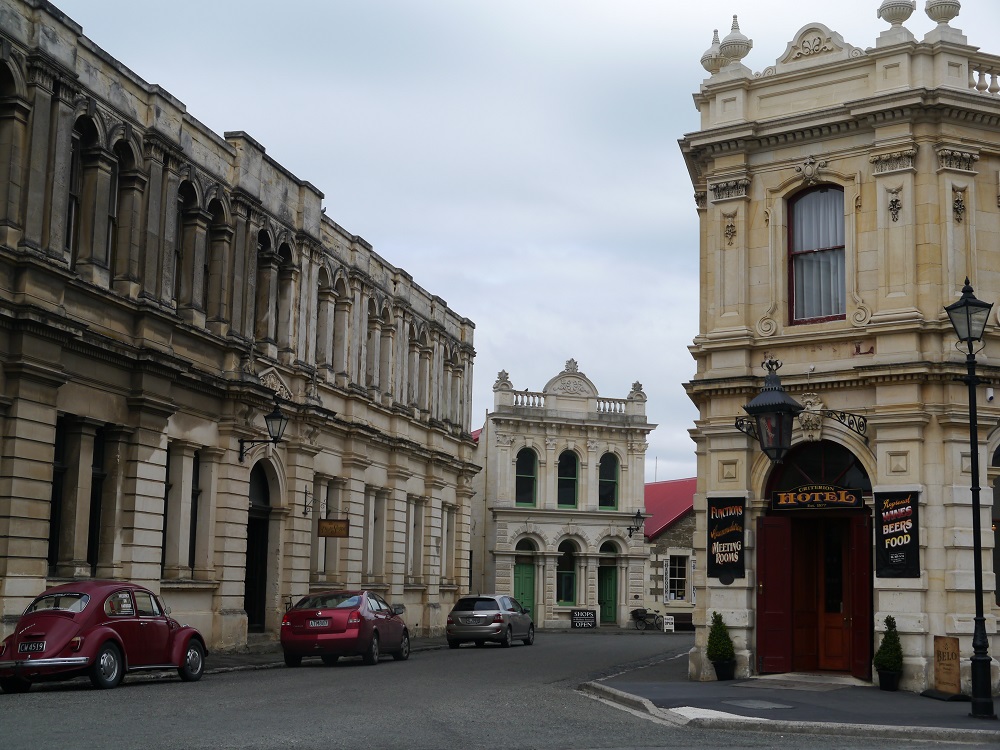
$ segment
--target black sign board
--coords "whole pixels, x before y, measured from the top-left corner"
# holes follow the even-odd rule
[[[864,504],[862,490],[841,488],[830,485],[806,485],[793,489],[773,492],[771,500],[771,511],[810,510],[851,509],[861,508]]]
[[[596,628],[596,611],[589,609],[571,609],[571,628]]]
[[[745,510],[744,498],[708,498],[707,545],[708,554],[707,573],[710,578],[719,578],[722,583],[731,583],[735,578],[745,578],[744,546]]]
[[[874,497],[875,504],[876,548],[876,576],[883,578],[920,578],[918,518],[918,506],[919,492],[875,492]]]

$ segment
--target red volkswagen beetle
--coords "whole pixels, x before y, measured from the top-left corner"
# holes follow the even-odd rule
[[[401,604],[391,607],[376,592],[357,590],[317,592],[303,598],[285,613],[282,623],[280,638],[286,666],[297,667],[304,656],[320,656],[325,664],[333,664],[342,656],[362,656],[365,664],[376,665],[382,652],[391,653],[395,660],[406,660],[410,653],[410,641],[407,627],[400,616],[406,609]]]
[[[117,687],[126,672],[176,669],[183,681],[200,680],[204,670],[205,644],[200,631],[171,619],[155,594],[142,586],[120,581],[89,580],[69,583],[50,588],[35,598],[18,620],[14,632],[0,644],[0,690],[7,693],[26,692],[34,682],[64,680],[87,675],[95,687],[106,689]]]

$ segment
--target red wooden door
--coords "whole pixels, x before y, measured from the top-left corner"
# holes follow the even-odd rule
[[[787,517],[764,517],[759,519],[756,548],[757,586],[757,647],[760,673],[778,673],[792,671],[792,625],[791,592],[792,588],[791,519]]]
[[[854,677],[870,681],[872,673],[872,639],[873,635],[872,610],[872,516],[866,513],[851,517],[850,548],[848,559],[848,572],[851,625],[851,673]]]

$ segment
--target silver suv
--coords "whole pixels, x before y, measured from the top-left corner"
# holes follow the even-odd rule
[[[503,647],[510,647],[513,640],[518,639],[530,647],[534,641],[534,627],[529,609],[522,607],[516,599],[507,595],[468,595],[460,599],[453,608],[447,618],[446,635],[449,647],[458,648],[462,642],[473,642],[479,647],[490,641],[499,643]]]

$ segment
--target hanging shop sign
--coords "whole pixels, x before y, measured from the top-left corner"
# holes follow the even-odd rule
[[[876,576],[883,578],[920,578],[918,519],[918,504],[919,492],[875,492],[874,495],[875,505],[876,547]]]
[[[735,578],[745,578],[744,545],[744,531],[745,525],[744,498],[707,498],[708,508],[707,539],[708,558],[707,573],[710,578],[717,578],[724,583],[731,583]]]
[[[771,511],[799,510],[807,509],[814,510],[847,509],[860,508],[864,506],[862,490],[841,488],[830,485],[805,485],[794,489],[773,492],[771,499]]]
[[[322,537],[347,538],[350,536],[350,519],[320,519],[318,522],[317,536]]]

